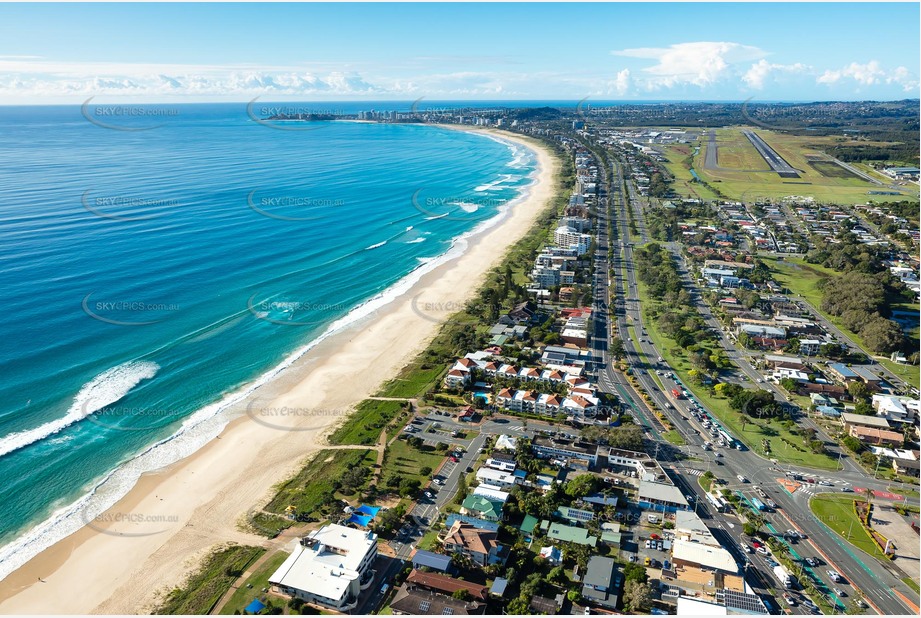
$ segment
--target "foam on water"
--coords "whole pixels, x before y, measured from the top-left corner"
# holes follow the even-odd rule
[[[435,257],[419,257],[417,267],[390,287],[354,308],[346,315],[330,324],[322,334],[293,352],[277,365],[253,381],[187,417],[176,432],[152,445],[105,476],[86,494],[70,504],[59,509],[42,522],[0,549],[0,581],[40,552],[77,531],[128,493],[144,473],[162,468],[191,455],[217,436],[232,419],[243,413],[232,410],[250,395],[274,379],[326,338],[359,321],[403,295],[425,275],[444,263],[459,257],[468,247],[468,239],[489,229],[505,218],[510,210],[529,196],[530,184],[520,187],[518,196],[501,205],[494,216],[481,222],[471,230],[454,238],[446,251]],[[143,380],[153,378],[159,368],[155,363],[144,361],[131,361],[102,373],[82,388],[66,417],[52,423],[68,422],[62,428],[99,409],[116,402]],[[7,437],[0,445],[10,439],[31,432],[22,432]],[[488,135],[493,140],[509,145],[507,141]],[[371,249],[385,245],[385,241],[366,248]],[[52,427],[51,422],[32,431]],[[44,437],[61,429],[45,432]],[[79,418],[71,412],[83,414]],[[28,443],[42,438],[37,436]],[[426,219],[438,219],[445,215]]]
[[[160,367],[155,363],[147,361],[132,361],[109,369],[101,373],[84,385],[75,397],[73,403],[64,416],[31,429],[11,434],[0,439],[0,457],[53,435],[65,428],[85,418],[91,414],[122,399],[133,388],[143,380],[153,378]]]

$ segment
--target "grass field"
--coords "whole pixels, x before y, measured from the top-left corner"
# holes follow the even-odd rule
[[[418,359],[403,369],[397,377],[387,382],[379,391],[378,396],[384,397],[413,398],[419,397],[436,385],[445,368],[441,365],[430,367],[424,364]]]
[[[827,493],[814,496],[809,503],[810,507],[816,518],[848,542],[864,552],[878,559],[889,562],[876,544],[863,527],[854,510],[855,497]]]
[[[645,284],[638,280],[638,291],[644,324],[650,337],[663,358],[698,400],[711,412],[715,415],[732,435],[746,444],[748,448],[766,457],[761,441],[767,439],[771,449],[770,457],[775,458],[782,462],[829,470],[838,469],[838,461],[831,456],[812,453],[803,445],[801,437],[793,433],[779,420],[759,420],[757,424],[750,422],[743,427],[741,414],[730,407],[728,399],[715,395],[711,395],[708,388],[693,384],[688,374],[692,366],[674,340],[667,337],[658,330],[655,320],[650,319],[649,312],[653,305]]]
[[[821,311],[822,294],[817,287],[817,283],[824,278],[839,276],[837,272],[819,265],[809,264],[799,258],[786,258],[782,260],[771,258],[761,257],[774,274],[775,281],[788,288],[795,294],[802,296],[823,316],[860,346],[864,348],[864,344],[859,335],[847,329],[838,318]],[[907,383],[917,388],[919,387],[919,372],[918,367],[895,363],[884,357],[876,357],[880,364]]]
[[[885,186],[876,185],[854,175],[826,158],[821,151],[822,146],[833,144],[831,137],[789,135],[756,128],[755,132],[793,167],[799,170],[801,178],[782,178],[772,171],[741,131],[743,126],[716,130],[719,169],[706,169],[704,165],[708,143],[707,133],[703,133],[699,142],[700,150],[693,158],[693,167],[700,177],[731,199],[776,198],[794,195],[812,196],[819,201],[847,204],[864,203],[870,200],[878,202],[909,199],[918,200],[918,187],[906,186],[901,188],[902,196],[870,195],[870,190],[890,190]],[[675,189],[678,193],[695,186],[688,183],[690,176],[685,160],[694,147],[689,145],[675,145],[666,147],[667,167],[676,178]]]
[[[398,401],[364,400],[359,404],[342,425],[335,430],[329,438],[330,444],[337,445],[347,444],[358,445],[372,445],[376,443],[382,430],[393,418],[397,416],[406,403]]]
[[[245,571],[247,567],[260,557],[265,550],[263,548],[239,545],[233,545],[215,551],[207,557],[202,567],[187,580],[183,585],[170,592],[164,602],[154,613],[163,614],[207,615],[237,578]]]
[[[667,147],[663,153],[668,160],[667,170],[675,177],[671,188],[677,193],[683,196],[707,200],[717,199],[717,195],[706,186],[695,182],[688,165],[688,159],[693,153],[696,147],[684,144]]]
[[[265,602],[265,595],[261,592],[263,588],[269,587],[268,579],[281,565],[288,556],[287,552],[280,551],[270,557],[252,574],[238,588],[220,611],[221,615],[243,614],[243,610],[255,597]]]
[[[681,446],[687,443],[677,430],[670,430],[662,434],[662,437],[669,442],[675,445]]]
[[[386,479],[391,474],[396,474],[403,478],[417,478],[424,486],[428,481],[428,475],[420,475],[420,469],[427,467],[435,471],[445,458],[445,454],[432,451],[420,451],[410,446],[403,440],[395,440],[386,450],[381,478]]]
[[[264,509],[274,513],[283,513],[289,505],[294,505],[300,513],[316,513],[333,501],[336,491],[334,481],[338,480],[346,470],[362,464],[368,451],[364,449],[352,450],[321,450],[292,478],[278,486],[276,494]]]

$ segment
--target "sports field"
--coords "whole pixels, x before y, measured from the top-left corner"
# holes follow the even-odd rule
[[[830,145],[841,138],[818,136],[796,136],[757,128],[753,129],[773,150],[798,172],[800,178],[783,178],[773,171],[765,160],[741,131],[747,127],[731,127],[702,132],[698,143],[666,146],[664,154],[669,159],[668,168],[676,178],[675,189],[678,193],[706,198],[712,193],[699,184],[691,182],[691,175],[688,169],[688,156],[695,172],[714,189],[730,199],[752,200],[758,198],[778,198],[797,195],[814,197],[818,201],[847,204],[912,199],[918,199],[918,188],[914,186],[889,187],[887,179],[875,173],[869,174],[884,184],[875,184],[840,165],[822,152],[822,145]],[[869,192],[899,191],[900,195],[883,195]],[[857,172],[867,172],[866,166],[853,165]]]

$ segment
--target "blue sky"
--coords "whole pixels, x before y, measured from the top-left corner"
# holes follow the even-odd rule
[[[151,102],[239,101],[261,96],[268,100],[518,100],[619,100],[831,100],[918,98],[919,94],[919,4],[911,3],[725,4],[308,4],[169,4],[147,5],[0,4],[0,104],[81,102],[91,95],[112,100]]]

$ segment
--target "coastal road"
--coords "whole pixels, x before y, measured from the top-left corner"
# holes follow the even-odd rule
[[[841,573],[858,587],[870,602],[883,613],[903,613],[911,610],[892,591],[897,588],[912,599],[914,595],[896,575],[882,568],[871,568],[875,561],[866,562],[855,549],[845,543],[814,517],[808,507],[808,500],[800,496],[795,498],[780,488],[776,479],[784,476],[783,471],[749,450],[739,451],[727,449],[723,458],[725,462],[722,474],[733,478],[735,474],[742,474],[759,486],[776,488],[771,495],[787,517],[823,550]],[[642,320],[637,303],[629,298],[636,298],[635,281],[632,265],[632,247],[625,243],[623,255],[626,263],[622,265],[625,272],[628,292],[626,306],[639,333],[643,333]],[[835,474],[851,478],[856,482],[879,485],[860,469],[849,469]],[[645,231],[641,207],[636,202],[634,208],[638,231]],[[681,430],[683,423],[667,406],[663,410],[685,436],[690,432]],[[619,213],[621,234],[625,234],[627,225],[625,209],[622,204]],[[735,538],[734,546],[738,546],[741,530],[728,529],[727,534]],[[624,339],[628,355],[636,353],[629,340]],[[693,476],[684,485],[688,487],[699,486]],[[647,348],[647,359],[655,350],[650,343]],[[635,195],[635,191],[628,182],[628,190],[632,199]]]

